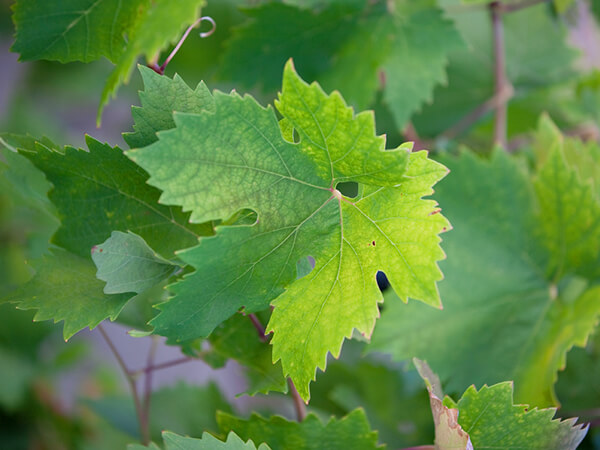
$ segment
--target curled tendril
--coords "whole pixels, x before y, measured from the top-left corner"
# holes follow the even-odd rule
[[[160,67],[155,63],[148,66],[161,75],[163,75],[167,66],[176,54],[189,35],[192,30],[200,25],[204,21],[208,21],[211,25],[211,29],[207,31],[199,33],[200,38],[205,38],[211,36],[216,30],[216,23],[212,17],[208,16],[203,16],[196,20],[193,24],[188,27],[177,44],[165,60],[163,64]]]

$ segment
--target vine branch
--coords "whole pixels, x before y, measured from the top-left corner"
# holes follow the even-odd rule
[[[495,97],[499,99],[509,83],[506,74],[506,67],[504,37],[504,30],[502,16],[505,5],[498,1],[490,3],[490,9],[492,22],[493,40],[494,68],[495,92]],[[506,148],[507,140],[507,101],[497,103],[495,111],[494,128],[494,144],[499,145],[503,148]]]
[[[99,324],[97,328],[115,357],[125,376],[131,390],[140,429],[141,442],[146,446],[150,441],[148,425],[143,423],[143,410],[137,389],[137,384],[135,378],[133,377],[121,355],[101,324]]]

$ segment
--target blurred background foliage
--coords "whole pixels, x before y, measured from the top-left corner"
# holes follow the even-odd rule
[[[487,9],[457,0],[438,0],[448,20],[453,21],[462,41],[449,55],[447,73],[426,100],[410,113],[410,120],[399,120],[384,92],[391,75],[380,69],[387,57],[379,47],[388,29],[363,14],[363,1],[305,1],[209,0],[202,13],[215,19],[218,31],[205,40],[192,33],[167,69],[167,75],[180,74],[191,87],[203,79],[211,89],[247,91],[264,104],[274,101],[284,62],[291,56],[304,79],[320,81],[327,90],[338,88],[350,104],[374,109],[378,132],[387,135],[390,147],[409,139],[436,152],[455,152],[464,145],[486,154],[492,149],[493,110],[482,111],[466,123],[462,122],[494,95],[493,63],[490,22]],[[59,328],[47,322],[31,324],[33,313],[0,304],[0,449],[92,449],[123,448],[138,437],[133,405],[115,366],[100,353],[91,365],[89,356],[98,351],[87,337],[64,344]],[[576,0],[562,13],[548,2],[505,17],[507,72],[514,93],[508,104],[508,150],[527,149],[540,115],[546,111],[564,132],[588,140],[600,139],[600,1]],[[102,88],[113,67],[109,61],[63,64],[47,61],[20,63],[10,50],[14,33],[9,0],[0,0],[0,131],[47,137],[59,145],[83,146],[85,132],[104,142],[126,147],[120,133],[131,130],[130,106],[140,103],[136,92],[142,88],[138,72],[103,112],[101,128],[96,128],[95,119]],[[381,357],[360,358],[363,343],[351,340],[339,361],[332,362],[314,385],[310,409],[322,417],[341,416],[363,405],[373,428],[379,430],[380,441],[394,448],[432,442],[433,431],[427,394],[417,373]],[[47,198],[48,184],[42,175],[26,165],[9,174],[3,161],[12,156],[5,151],[0,162],[0,296],[27,281],[32,274],[25,262],[43,254],[58,224]],[[217,384],[198,386],[178,383],[153,393],[152,434],[155,439],[164,427],[181,434],[200,435],[204,430],[217,431],[214,410],[232,411],[231,395],[224,396]],[[595,335],[586,348],[570,351],[566,370],[560,374],[556,390],[562,402],[561,417],[580,416],[592,422],[592,429],[581,448],[600,448],[600,335]],[[252,404],[254,410],[291,414],[276,401]],[[303,33],[298,40],[279,37]],[[68,373],[83,371],[84,377],[74,378]],[[368,8],[377,8],[377,2],[368,2]]]

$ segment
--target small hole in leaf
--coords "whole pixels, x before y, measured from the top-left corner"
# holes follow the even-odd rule
[[[336,189],[341,192],[343,196],[350,198],[356,198],[358,195],[359,186],[357,182],[341,182],[336,185]]]
[[[297,279],[303,278],[307,275],[314,269],[315,265],[315,259],[311,256],[307,256],[302,258],[297,261]]]
[[[387,289],[389,288],[390,284],[384,272],[380,271],[378,271],[376,275],[376,278],[379,289],[383,292]]]
[[[293,132],[293,142],[295,143],[299,143],[300,141],[300,137],[296,129],[294,127]]]

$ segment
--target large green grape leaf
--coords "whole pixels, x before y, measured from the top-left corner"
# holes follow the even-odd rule
[[[504,382],[489,387],[484,385],[479,391],[473,386],[469,387],[458,402],[454,402],[447,397],[444,401],[445,406],[458,409],[458,421],[460,426],[469,433],[475,450],[492,448],[500,450],[523,449],[571,450],[576,449],[587,433],[588,426],[576,425],[576,419],[561,420],[553,419],[556,412],[554,408],[542,409],[530,408],[526,405],[513,405],[513,387],[511,382]]]
[[[270,450],[269,446],[263,443],[256,447],[254,443],[250,440],[245,442],[233,432],[229,433],[225,442],[222,441],[206,432],[202,434],[202,438],[198,439],[194,438],[181,436],[170,432],[163,432],[162,436],[164,441],[166,450],[217,450],[221,449],[226,450]],[[156,445],[152,444],[148,447],[137,444],[127,446],[129,450],[159,449]]]
[[[273,416],[268,420],[256,414],[252,414],[248,420],[241,419],[225,413],[217,412],[217,421],[221,430],[225,432],[233,431],[243,439],[251,439],[256,442],[265,442],[275,449],[282,450],[307,450],[314,449],[345,450],[351,448],[357,448],[366,450],[379,448],[377,444],[377,432],[371,431],[365,415],[363,409],[357,409],[339,420],[331,418],[325,425],[314,415],[310,414],[301,422],[289,421],[280,416]]]
[[[150,3],[142,16],[135,23],[129,32],[127,47],[118,60],[115,68],[109,77],[103,90],[98,111],[97,120],[99,124],[104,106],[108,103],[110,97],[114,95],[122,82],[127,83],[135,66],[136,61],[140,54],[145,56],[147,60],[151,61],[159,56],[161,51],[166,47],[177,42],[185,29],[200,17],[200,9],[204,4],[204,0],[179,0],[175,2],[168,0],[155,0]]]
[[[406,359],[415,356],[426,360],[446,380],[449,391],[460,391],[472,383],[481,384],[515,380],[516,400],[538,406],[557,405],[553,389],[557,370],[564,367],[566,352],[574,345],[582,346],[597,323],[600,312],[600,288],[590,286],[587,280],[571,276],[565,277],[558,282],[546,279],[545,271],[548,255],[545,245],[538,240],[541,212],[536,213],[537,201],[532,183],[523,167],[517,160],[497,151],[488,162],[466,153],[457,159],[444,159],[453,175],[438,186],[436,194],[456,229],[444,241],[448,259],[443,266],[445,280],[440,286],[445,310],[437,311],[412,302],[399,309],[393,293],[388,294],[390,301],[375,331],[370,349],[391,352],[395,358]]]
[[[131,292],[140,293],[151,288],[174,273],[178,266],[163,258],[151,249],[141,237],[131,232],[125,233],[115,230],[109,239],[91,249],[92,259],[98,270],[96,275],[98,279],[106,282],[104,293],[113,294]]]
[[[20,53],[20,59],[24,61],[41,59],[56,60],[64,63],[74,61],[88,62],[99,59],[104,56],[115,63],[123,52],[127,43],[125,36],[149,2],[145,0],[129,0],[125,2],[118,0],[71,0],[67,1],[51,0],[20,0],[15,3],[13,19],[16,26],[16,40],[11,50]]]
[[[92,329],[106,318],[115,319],[131,295],[126,294],[112,295],[106,295],[103,291],[103,282],[97,279],[95,275],[95,267],[91,261],[60,249],[54,249],[51,254],[33,263],[36,272],[34,276],[29,282],[8,294],[1,300],[16,303],[19,309],[38,309],[34,319],[37,321],[53,319],[55,322],[64,321],[63,335],[66,340],[85,327]]]
[[[191,212],[192,223],[229,217],[241,209],[252,209],[259,215],[254,226],[219,227],[217,238],[203,239],[200,245],[177,255],[197,270],[170,288],[176,297],[160,306],[161,313],[153,322],[157,333],[184,340],[206,335],[241,307],[251,312],[267,308],[272,299],[275,308],[267,329],[274,331],[273,348],[274,361],[281,359],[285,375],[291,375],[301,395],[308,400],[308,385],[318,367],[324,368],[327,351],[338,356],[344,337],[349,337],[354,327],[369,336],[378,313],[377,303],[382,299],[374,277],[379,269],[385,271],[394,289],[405,302],[410,297],[438,307],[440,302],[435,282],[442,277],[435,261],[444,257],[437,235],[449,226],[432,201],[420,199],[432,193],[431,186],[446,174],[446,168],[426,158],[426,152],[410,153],[404,148],[386,152],[384,138],[375,136],[372,113],[353,114],[337,92],[327,96],[316,83],[310,86],[301,80],[289,63],[284,73],[283,90],[277,103],[287,135],[298,134],[300,142],[295,144],[283,138],[273,110],[260,107],[251,97],[215,92],[216,113],[175,114],[176,129],[159,133],[159,141],[142,149],[130,151],[127,155],[151,173],[150,183],[162,189],[161,203],[181,205]],[[313,272],[284,289],[296,278],[296,262],[309,255],[317,261]],[[345,198],[336,188],[338,182],[359,182],[362,186],[358,198]]]
[[[124,139],[131,148],[139,148],[148,145],[157,140],[156,133],[159,131],[174,128],[173,111],[199,113],[205,110],[211,112],[215,110],[214,101],[205,84],[201,81],[193,91],[177,74],[172,78],[159,74],[146,66],[138,66],[145,86],[145,91],[140,92],[141,107],[132,107],[132,115],[135,122],[134,127],[134,132],[123,134]]]
[[[198,236],[212,233],[212,225],[194,225],[188,223],[188,215],[183,213],[177,208],[158,205],[159,191],[146,184],[147,174],[128,159],[118,147],[114,148],[87,137],[88,151],[67,147],[62,152],[51,149],[38,142],[34,147],[22,148],[22,154],[44,173],[54,187],[48,196],[57,209],[62,225],[52,239],[54,243],[81,257],[89,257],[92,247],[109,238],[113,231],[131,231],[141,236],[155,251],[171,259],[176,250],[196,243]]]

